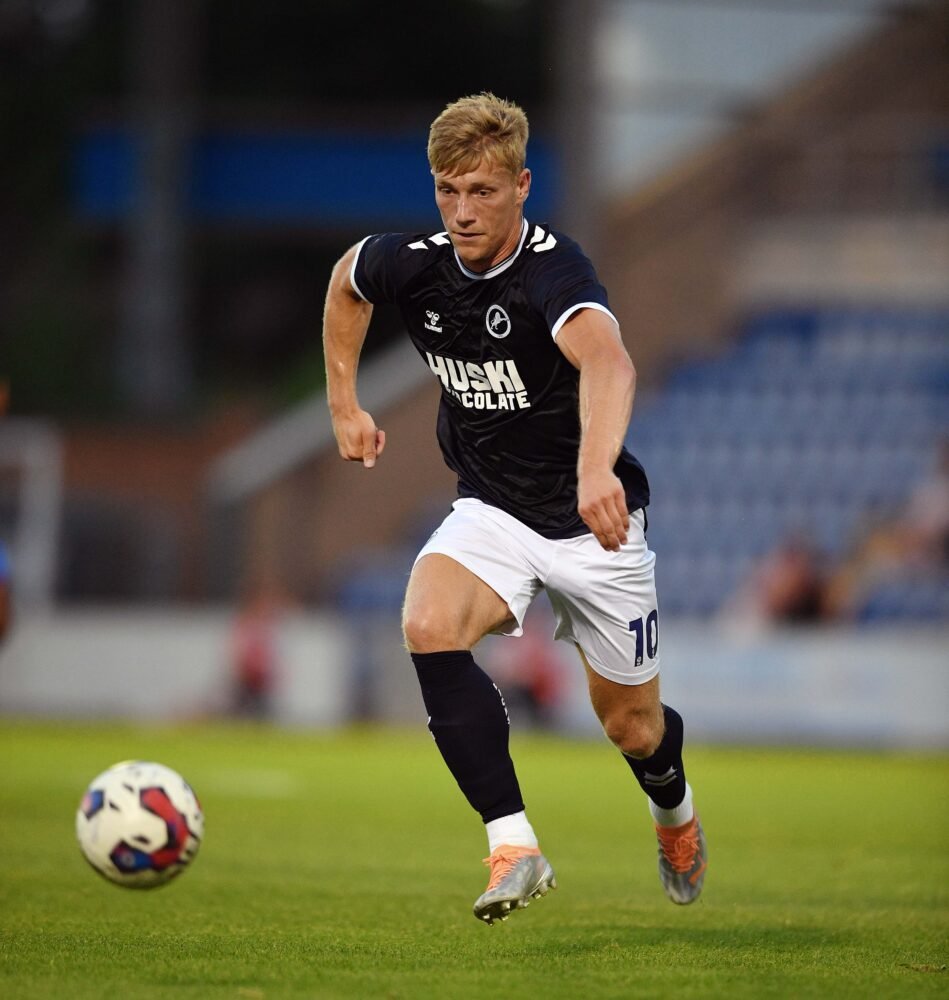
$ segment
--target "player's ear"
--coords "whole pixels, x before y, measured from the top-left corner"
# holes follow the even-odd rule
[[[524,168],[517,177],[516,184],[516,188],[518,200],[521,203],[526,200],[529,194],[531,179],[531,173],[529,169]]]

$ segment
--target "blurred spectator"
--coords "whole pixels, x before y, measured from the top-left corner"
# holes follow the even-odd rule
[[[793,535],[765,556],[733,598],[724,606],[724,617],[738,624],[759,625],[770,623],[809,624],[821,620],[825,615],[826,574],[819,554],[806,540]]]
[[[8,550],[4,542],[0,541],[0,641],[8,634],[12,623],[12,577],[10,560]]]
[[[556,721],[556,712],[564,693],[564,686],[556,644],[553,638],[554,620],[549,607],[539,603],[532,610],[529,620],[525,622],[523,634],[517,641],[501,640],[492,644],[490,651],[485,653],[487,670],[503,692],[506,706],[519,725],[525,724],[536,727],[552,726]]]
[[[911,496],[899,521],[898,529],[903,535],[908,558],[919,563],[945,566],[949,561],[949,437],[941,442],[935,468],[931,476],[921,482]]]
[[[866,534],[851,556],[832,578],[828,593],[828,610],[836,617],[859,620],[884,617],[919,618],[940,617],[946,604],[945,589],[949,584],[949,439],[941,444],[933,473],[914,490],[902,511],[892,520],[877,526]]]
[[[249,718],[263,719],[271,716],[273,695],[279,677],[280,663],[280,625],[290,603],[283,589],[273,583],[262,583],[248,589],[235,619],[231,643],[233,694],[232,710],[236,715]]]
[[[12,623],[12,572],[9,551],[5,542],[0,539],[0,641],[7,636]],[[0,380],[0,419],[5,414],[9,399],[9,387],[7,382]]]

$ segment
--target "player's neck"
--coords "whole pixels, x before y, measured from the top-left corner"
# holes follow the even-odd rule
[[[524,221],[522,213],[518,218],[509,235],[495,253],[489,259],[478,261],[466,261],[458,255],[458,259],[466,269],[474,273],[482,274],[499,266],[509,259],[517,252],[524,233]]]

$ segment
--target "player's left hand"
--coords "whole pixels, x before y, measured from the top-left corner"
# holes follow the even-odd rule
[[[623,486],[619,479],[610,469],[604,472],[580,474],[578,484],[578,513],[605,550],[617,552],[628,539],[629,517]]]

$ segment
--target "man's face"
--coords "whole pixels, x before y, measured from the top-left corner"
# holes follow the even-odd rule
[[[520,237],[523,204],[528,195],[530,184],[530,171],[524,168],[516,177],[507,169],[484,158],[474,169],[464,174],[435,173],[435,199],[445,228],[462,263],[471,270],[481,272],[502,261],[513,252]]]

